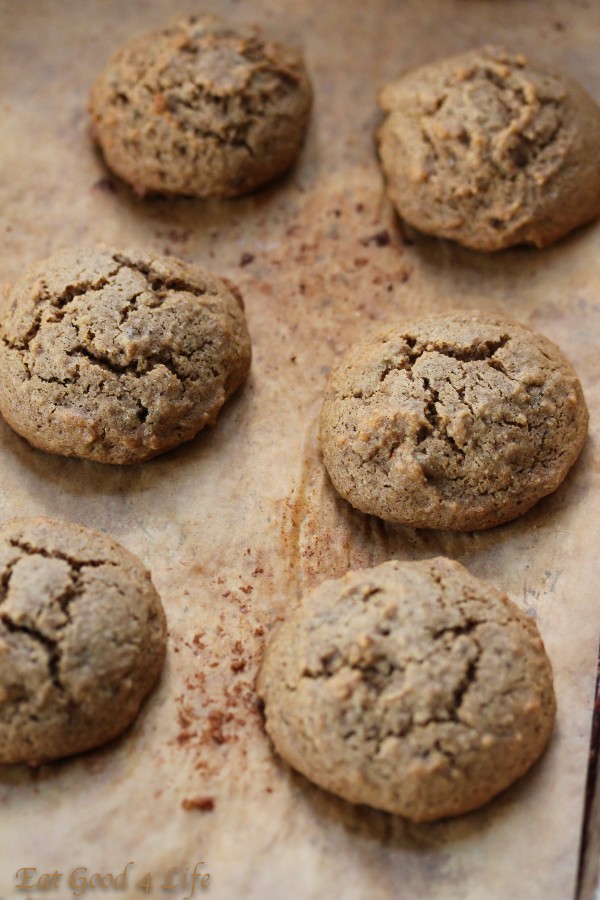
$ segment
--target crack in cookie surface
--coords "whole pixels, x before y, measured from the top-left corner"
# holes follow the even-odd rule
[[[126,254],[101,248],[93,251],[65,251],[29,271],[7,296],[0,338],[0,408],[12,427],[41,449],[116,463],[141,461],[193,437],[203,426],[213,423],[223,403],[245,378],[250,364],[250,344],[241,299],[235,288],[207,272],[171,258]]]
[[[104,535],[73,525],[41,518],[9,522],[0,529],[0,762],[26,762],[34,764],[94,747],[117,735],[131,722],[163,665],[166,635],[165,622],[160,601],[147,574],[137,559]]]
[[[587,430],[587,410],[580,385],[570,365],[551,342],[510,320],[476,313],[457,313],[431,317],[408,327],[390,327],[353,347],[331,375],[321,411],[321,440],[325,464],[336,489],[357,508],[389,520],[418,527],[458,528],[489,527],[526,512],[535,502],[558,486],[581,450]]]
[[[255,28],[232,29],[207,16],[182,18],[163,29],[133,41],[117,52],[94,86],[90,100],[95,135],[111,168],[131,183],[140,194],[149,191],[193,194],[199,196],[234,196],[248,191],[278,176],[293,163],[302,145],[313,95],[302,59],[296,50],[263,38]]]
[[[456,814],[480,805],[521,775],[541,753],[551,733],[555,707],[550,666],[534,624],[504,595],[472,576],[459,564],[442,558],[416,563],[394,561],[328,581],[308,594],[270,640],[257,686],[264,701],[267,729],[281,755],[310,779],[350,801],[368,804],[421,821]]]
[[[486,47],[409,72],[399,81],[384,88],[379,102],[388,115],[379,132],[379,150],[391,198],[403,218],[426,233],[452,238],[474,249],[489,251],[525,242],[543,246],[597,215],[600,209],[600,177],[593,161],[600,146],[600,108],[577,84],[498,47]]]

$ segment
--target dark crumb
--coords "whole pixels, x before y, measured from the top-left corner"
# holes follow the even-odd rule
[[[256,577],[257,576],[264,573],[264,568],[259,566],[257,566],[252,573],[252,576]],[[292,360],[295,360],[295,357],[292,357]]]
[[[363,267],[367,265],[368,264],[368,260],[364,258],[354,258],[354,263],[356,267]]]
[[[230,667],[232,672],[236,673],[245,669],[246,665],[246,661],[244,659],[240,659],[232,662]]]
[[[256,627],[254,632],[255,636],[260,636],[264,635],[264,628],[260,625]]]
[[[92,190],[97,190],[102,192],[115,194],[117,191],[115,184],[110,178],[105,176],[97,180],[92,186]]]
[[[361,213],[364,211],[364,204],[360,203],[357,203],[355,207],[356,212]]]
[[[555,21],[553,24],[554,29],[557,31],[561,32],[565,30],[565,24],[560,21]]]
[[[295,363],[297,358],[296,356],[292,356],[291,358],[290,356],[290,362]]]
[[[251,585],[243,585],[245,586],[240,586],[240,591],[247,595],[251,593],[253,590],[253,586]]]
[[[415,241],[407,235],[402,227],[399,228],[399,233],[401,241],[404,246],[413,246],[415,243]]]
[[[232,720],[233,716],[230,714],[225,714],[220,711],[216,710],[209,713],[208,718],[209,722],[208,731],[208,735],[213,742],[219,745],[221,745],[227,742],[227,738],[223,732],[223,726]]]
[[[241,256],[239,264],[240,268],[250,264],[255,260],[255,256],[252,254],[247,252],[243,252]]]
[[[210,797],[199,797],[201,798],[184,799],[181,805],[183,809],[187,811],[192,810],[197,810],[203,812],[209,812],[214,810],[215,804],[214,798]]]
[[[410,276],[410,272],[408,271],[403,271],[401,274],[400,279],[401,283],[406,283],[408,280]]]
[[[173,228],[167,231],[166,235],[172,242],[177,243],[183,243],[187,241],[190,237],[192,235],[192,231],[189,229],[178,230]]]
[[[373,245],[380,247],[388,246],[391,242],[390,233],[385,229],[369,237],[362,240],[361,242],[364,246]]]
[[[339,218],[341,215],[341,210],[339,209],[334,209],[333,211],[333,215],[337,218]]]

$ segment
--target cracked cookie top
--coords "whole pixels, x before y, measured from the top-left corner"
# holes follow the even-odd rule
[[[223,403],[243,381],[249,369],[251,350],[241,297],[231,285],[204,270],[170,257],[120,252],[106,248],[62,251],[31,269],[5,296],[0,333],[0,410],[7,422],[33,445],[48,452],[83,457],[106,463],[140,462],[192,438],[204,426],[213,424]]]
[[[395,523],[420,528],[467,530],[493,527],[525,513],[540,499],[557,488],[578,456],[586,438],[588,414],[581,386],[570,364],[551,341],[510,319],[476,312],[455,312],[388,327],[351,348],[330,377],[321,412],[320,433],[324,461],[336,490],[356,508]]]
[[[312,91],[301,55],[294,49],[264,38],[257,28],[232,28],[211,16],[190,16],[132,41],[117,51],[92,88],[89,107],[93,123],[93,134],[102,149],[107,165],[142,195],[149,192],[229,197],[243,194],[281,175],[295,161],[304,139],[312,100]]]
[[[39,763],[91,749],[117,736],[131,723],[162,669],[166,645],[166,623],[160,599],[140,561],[107,536],[74,524],[42,518],[14,520],[0,527],[0,763]]]
[[[528,62],[526,57],[488,46],[408,72],[403,78],[381,90],[380,105],[388,115],[378,134],[381,163],[387,179],[389,194],[401,217],[423,232],[452,239],[477,250],[492,251],[523,242],[544,247],[600,213],[600,170],[596,163],[600,150],[600,108],[577,83]]]
[[[393,561],[325,582],[309,594],[270,639],[257,687],[264,702],[267,730],[281,756],[316,784],[354,803],[364,803],[420,822],[459,814],[480,806],[521,776],[542,753],[552,732],[555,709],[551,667],[535,625],[507,596],[477,579],[455,561],[439,558],[420,562]]]

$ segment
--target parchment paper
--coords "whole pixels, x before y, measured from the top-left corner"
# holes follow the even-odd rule
[[[161,683],[126,736],[103,749],[32,772],[20,766],[0,770],[0,897],[70,898],[69,875],[77,868],[116,875],[131,861],[126,890],[87,891],[85,897],[146,897],[135,882],[151,873],[150,896],[185,898],[191,889],[159,890],[170,868],[202,865],[213,898],[344,898],[569,898],[575,887],[598,639],[599,412],[600,222],[543,251],[522,249],[486,256],[402,231],[384,196],[371,136],[378,119],[375,91],[405,68],[493,40],[530,52],[579,79],[600,101],[599,5],[591,0],[269,0],[206,2],[202,7],[239,21],[258,20],[275,35],[303,46],[317,96],[309,138],[299,166],[283,181],[247,199],[225,202],[137,200],[107,172],[89,140],[85,107],[90,83],[117,44],[198,5],[181,1],[1,0],[2,75],[0,170],[0,278],[14,281],[26,266],[67,244],[99,242],[175,253],[237,281],[244,294],[255,353],[251,377],[208,434],[144,466],[115,468],[43,455],[0,425],[0,519],[37,513],[61,517],[107,531],[145,561],[163,598],[170,627],[169,659]],[[550,750],[529,775],[482,810],[456,820],[421,826],[336,800],[293,773],[271,754],[252,685],[268,631],[307,586],[353,566],[446,553],[499,586],[536,618],[554,666],[559,712]],[[340,353],[377,321],[463,306],[509,313],[557,341],[578,368],[591,412],[590,436],[583,455],[563,486],[521,520],[489,532],[461,535],[393,529],[353,511],[333,494],[318,456],[315,422],[326,373]],[[15,872],[25,866],[64,876],[53,891],[16,891]]]

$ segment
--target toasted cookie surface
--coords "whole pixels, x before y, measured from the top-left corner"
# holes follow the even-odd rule
[[[326,581],[308,595],[270,639],[257,686],[264,701],[267,730],[281,756],[313,782],[351,802],[362,803],[421,821],[459,814],[480,806],[523,774],[541,754],[552,732],[555,709],[551,667],[534,623],[503,594],[475,578],[456,562],[441,558],[419,562],[389,561],[375,568],[351,572],[340,579]]]
[[[485,251],[498,250],[522,242],[544,247],[600,214],[600,170],[596,163],[600,150],[600,108],[580,86],[569,79],[529,62],[526,58],[491,46],[417,68],[382,90],[379,103],[388,115],[378,134],[380,156],[390,196],[402,218],[423,232],[456,240],[466,246]]]
[[[140,561],[107,536],[73,524],[41,518],[13,520],[0,528],[0,752],[0,763],[39,763],[90,749],[116,737],[132,722],[163,667],[166,644],[166,622],[160,599]]]
[[[264,38],[257,28],[232,28],[210,16],[189,16],[129,43],[117,51],[91,91],[90,104],[94,134],[109,167],[142,194],[150,191],[201,196],[233,196],[247,192],[281,175],[295,161],[304,139],[313,95],[301,55],[294,49]]]
[[[213,424],[223,403],[243,381],[249,369],[251,348],[241,299],[231,285],[204,270],[169,257],[97,249],[66,250],[31,268],[6,296],[0,326],[0,411],[9,424],[33,445],[48,452],[84,457],[106,463],[140,462],[192,438],[204,426]]]
[[[396,523],[421,528],[461,530],[488,528],[518,517],[559,486],[581,451],[587,432],[588,414],[580,383],[568,361],[551,341],[510,319],[473,312],[455,312],[388,327],[350,348],[330,377],[321,410],[320,433],[324,462],[336,490],[356,508]]]

